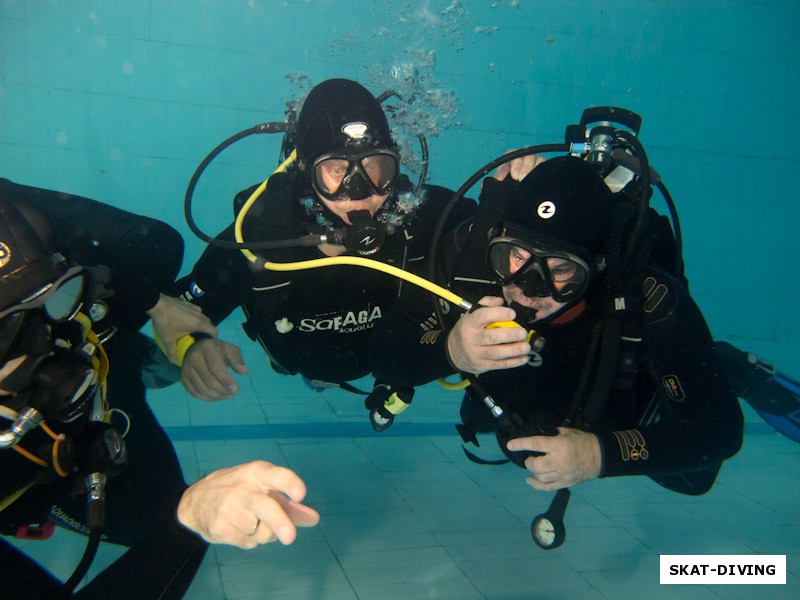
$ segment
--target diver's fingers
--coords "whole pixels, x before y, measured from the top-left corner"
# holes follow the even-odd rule
[[[552,482],[547,483],[541,482],[538,478],[534,477],[529,477],[525,479],[527,484],[534,489],[541,491],[555,491],[570,486],[564,484],[557,480]]]
[[[296,526],[305,527],[312,527],[318,524],[320,519],[319,513],[315,510],[303,504],[290,500],[285,507],[288,515]]]
[[[551,445],[548,442],[554,438],[554,436],[530,436],[510,439],[507,443],[508,450],[513,451],[532,451],[546,453],[551,449]],[[544,458],[542,457],[531,457],[534,458]]]
[[[213,521],[206,532],[201,534],[204,539],[211,543],[232,545],[244,549],[252,549],[259,545],[259,543],[265,543],[256,538],[258,531],[252,536],[247,535],[248,532],[243,531],[243,525],[233,523],[224,518],[220,518]],[[250,519],[255,525],[257,517],[250,512]]]
[[[184,364],[181,376],[181,382],[189,393],[194,397],[204,401],[214,401],[224,399],[229,399],[232,397],[230,393],[225,393],[217,392],[206,383],[210,379],[207,374],[203,375],[196,371],[189,368]]]
[[[507,448],[512,451],[527,450],[545,453],[541,456],[528,457],[525,462],[526,468],[534,474],[540,484],[556,487],[541,487],[531,484],[538,489],[556,489],[560,487],[568,487],[596,477],[600,474],[602,460],[599,439],[592,433],[572,428],[558,427],[558,435],[550,436],[533,436],[510,440],[507,444]]]
[[[512,319],[514,311],[506,307],[497,306],[495,307],[482,307],[460,319],[448,336],[447,347],[452,364],[460,370],[466,372],[477,373],[504,368],[514,368],[527,362],[527,353],[531,348],[525,340],[527,333],[522,327],[506,327],[488,328],[491,324]]]
[[[545,161],[543,157],[534,154],[532,155],[527,155],[515,160],[510,163],[510,174],[513,179],[517,181],[521,181],[537,166]]]
[[[510,163],[502,163],[496,170],[493,176],[496,180],[502,181],[506,178],[511,170]]]
[[[506,331],[497,332],[493,331],[487,332],[480,331],[475,334],[474,339],[475,341],[470,353],[474,358],[483,360],[498,361],[513,358],[527,356],[531,349],[530,344],[525,340],[524,335],[521,340],[517,331]]]
[[[205,339],[197,342],[187,351],[182,368],[182,382],[188,391],[194,396],[202,400],[212,401],[230,397],[238,391],[238,387],[227,369],[227,362],[225,358],[223,342],[215,339]],[[230,389],[232,384],[235,389]]]
[[[203,312],[200,306],[198,306],[189,302],[185,302],[185,307],[188,311],[200,314],[206,320],[210,322],[210,320]]]
[[[204,340],[206,348],[201,348],[207,370],[211,379],[207,382],[209,386],[219,393],[223,393],[231,395],[238,393],[239,389],[238,383],[228,370],[229,367],[234,368],[229,359],[230,354],[238,355],[239,362],[243,366],[238,348],[223,341],[214,339],[212,340]]]
[[[306,486],[302,479],[289,469],[271,464],[264,461],[254,461],[246,466],[248,476],[264,493],[252,495],[250,508],[261,521],[261,526],[271,531],[284,544],[291,544],[296,539],[296,525],[311,526],[318,522],[319,516],[314,510],[300,504],[306,493]]]
[[[294,501],[301,502],[305,497],[307,490],[305,483],[295,472],[290,469],[273,464],[266,461],[256,460],[246,465],[246,474],[250,481],[256,485],[265,493],[269,493],[274,490],[280,491]]]
[[[318,512],[312,508],[290,498],[281,492],[275,490],[271,490],[268,495],[279,503],[294,524],[295,526],[310,527],[318,525],[320,517]]]
[[[176,514],[180,523],[199,534],[209,542],[230,544],[243,548],[251,548],[280,539],[284,544],[292,543],[296,536],[296,526],[311,526],[318,522],[319,516],[314,510],[299,504],[306,492],[305,483],[291,470],[260,460],[249,463],[218,469],[188,487],[179,501]]]
[[[499,327],[479,331],[477,334],[481,339],[482,343],[487,346],[487,350],[500,352],[496,358],[502,358],[518,354],[525,354],[530,351],[530,347],[527,341],[527,332],[524,328],[518,327]],[[522,351],[520,346],[516,346],[513,350],[520,350],[514,353],[509,353],[509,346],[519,343],[527,345]]]
[[[468,324],[478,329],[485,329],[491,324],[499,322],[512,321],[515,316],[515,312],[510,308],[502,306],[493,306],[489,307],[483,306],[461,318],[461,320],[466,320]]]
[[[503,298],[495,296],[484,296],[478,300],[477,304],[487,307],[499,306],[503,306],[505,302]]]
[[[226,361],[230,367],[238,374],[247,374],[248,370],[242,357],[240,349],[238,347],[231,344],[225,344],[224,349]]]

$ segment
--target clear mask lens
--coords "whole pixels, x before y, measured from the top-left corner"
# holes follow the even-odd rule
[[[61,322],[70,319],[80,310],[85,287],[85,278],[82,272],[68,279],[67,279],[57,286],[48,300],[43,304],[44,311],[50,321]]]
[[[81,267],[72,267],[64,275],[54,282],[45,286],[18,304],[0,311],[0,319],[19,311],[26,311],[41,308],[49,321],[57,323],[71,319],[81,308],[85,294],[86,282],[85,273]]]
[[[488,257],[489,265],[497,281],[502,285],[517,284],[527,296],[551,296],[558,302],[568,301],[582,295],[585,291],[588,281],[588,264],[578,256],[545,248],[539,248],[511,239],[498,238],[490,243]]]
[[[398,177],[398,160],[396,155],[388,150],[354,157],[326,155],[314,162],[314,188],[324,198],[334,200],[348,197],[352,199],[361,199],[370,195],[384,195],[390,192]]]

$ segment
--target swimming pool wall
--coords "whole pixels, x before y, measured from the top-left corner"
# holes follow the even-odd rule
[[[409,2],[275,0],[170,2],[149,0],[0,0],[0,175],[19,182],[82,194],[164,219],[187,235],[187,267],[201,249],[183,222],[183,195],[192,171],[211,148],[230,135],[258,123],[284,119],[286,103],[314,83],[335,75],[359,79],[377,94],[391,86],[412,97],[435,120],[428,132],[432,181],[455,188],[484,163],[510,148],[562,140],[566,124],[577,123],[585,107],[616,104],[643,115],[641,139],[679,206],[684,230],[686,261],[692,289],[716,337],[732,339],[743,346],[779,345],[788,368],[800,368],[800,322],[795,316],[800,287],[795,261],[800,249],[797,232],[797,99],[800,95],[797,27],[800,5],[790,0],[634,1],[549,0]],[[259,136],[237,144],[214,163],[198,187],[196,208],[200,224],[214,232],[230,221],[232,194],[266,177],[278,160],[279,136]],[[453,99],[458,114],[445,115]]]

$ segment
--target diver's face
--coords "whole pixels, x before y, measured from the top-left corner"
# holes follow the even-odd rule
[[[317,195],[324,205],[347,224],[352,225],[346,214],[352,211],[367,210],[373,217],[388,198],[389,193],[383,194],[376,193],[367,197],[356,200],[349,198],[346,194],[334,200],[328,199],[318,193]],[[328,158],[319,162],[315,167],[315,175],[317,188],[333,193],[342,188],[344,181],[352,167],[350,159]],[[377,154],[373,156],[365,156],[358,161],[362,174],[367,177],[372,186],[374,191],[385,191],[387,182],[394,179],[396,172],[396,161],[382,154]],[[359,173],[355,177],[363,177]]]
[[[551,296],[539,297],[527,297],[518,286],[513,283],[502,287],[504,298],[508,304],[515,302],[523,306],[536,310],[536,321],[549,317],[564,307],[566,303],[556,302]],[[569,262],[558,258],[547,258],[547,265],[554,277],[553,284],[558,291],[562,290],[571,277],[570,273],[564,272]],[[516,273],[530,258],[532,253],[518,247],[509,252],[509,273]]]

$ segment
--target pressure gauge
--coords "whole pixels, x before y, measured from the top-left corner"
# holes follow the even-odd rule
[[[565,540],[566,532],[563,520],[569,499],[570,495],[569,489],[564,488],[558,490],[547,512],[537,516],[533,520],[531,526],[531,534],[536,544],[542,548],[547,550],[556,548],[562,545]]]
[[[551,549],[559,547],[565,541],[565,528],[562,520],[552,521],[546,513],[538,516],[533,519],[531,527],[531,533],[533,538],[537,545],[544,549]]]

